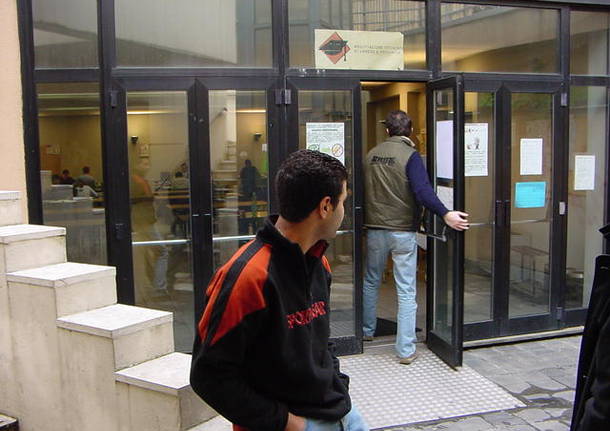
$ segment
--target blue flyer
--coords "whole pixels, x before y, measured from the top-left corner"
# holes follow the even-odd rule
[[[515,184],[515,204],[516,208],[539,208],[545,206],[546,188],[546,182],[522,182]]]

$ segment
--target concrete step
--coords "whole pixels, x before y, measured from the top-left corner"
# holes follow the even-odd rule
[[[191,356],[183,353],[172,353],[162,357],[116,372],[117,390],[121,412],[121,429],[133,431],[145,430],[150,431],[186,431],[216,416],[216,412],[199,398],[190,387],[189,380]]]
[[[0,431],[18,431],[19,429],[19,425],[17,420],[11,417],[10,417],[0,414]]]
[[[54,264],[66,261],[65,237],[66,233],[65,228],[24,224],[19,225],[0,226],[0,278],[5,273]]]
[[[20,289],[36,287],[48,288],[54,292],[55,318],[111,305],[116,303],[116,271],[114,267],[67,262],[12,272],[6,275],[7,281],[10,285],[10,292],[16,292]],[[14,294],[22,295],[24,301],[28,299],[28,292]]]
[[[192,428],[188,429],[188,431],[232,431],[233,428],[231,423],[226,419],[219,415],[215,417]]]
[[[0,226],[14,225],[22,223],[22,208],[20,200],[20,193],[17,191],[0,191]]]
[[[0,226],[0,399],[3,412],[19,417],[20,393],[16,384],[12,345],[13,335],[12,327],[18,325],[12,321],[9,300],[9,291],[6,278],[6,273],[58,263],[66,261],[65,234],[65,229],[61,228],[21,224],[17,225]],[[27,310],[28,315],[35,315],[38,310],[31,304],[23,303]],[[8,203],[7,212],[16,211]],[[12,201],[14,199],[4,199],[0,204]],[[9,193],[3,197],[16,197]],[[24,343],[27,337],[20,342]]]
[[[172,320],[172,314],[168,312],[118,304],[59,318],[56,323],[60,329],[59,336],[60,350],[62,354],[61,368],[64,374],[64,392],[70,396],[70,421],[74,429],[85,431],[98,431],[119,429],[119,414],[120,408],[117,404],[117,391],[114,372],[167,354],[174,350]]]

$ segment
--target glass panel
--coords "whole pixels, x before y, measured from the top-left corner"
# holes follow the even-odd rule
[[[289,0],[290,65],[294,67],[334,68],[349,69],[426,69],[425,40],[425,1],[384,0],[331,0],[311,2],[307,0]],[[317,61],[315,55],[321,47],[315,44],[315,30],[336,30],[340,39],[346,42],[345,54],[338,58],[332,58],[328,50],[323,52],[330,58],[329,62],[323,54]],[[391,59],[386,66],[379,67],[374,64]],[[341,38],[341,30],[351,30],[363,33],[344,33]],[[333,32],[318,36],[325,41]],[[380,51],[387,50],[391,45],[393,52],[389,53]],[[354,43],[353,38],[358,36],[362,38]],[[374,35],[367,32],[385,32]],[[402,47],[399,45],[402,37]]]
[[[343,130],[344,136],[344,142],[343,155],[333,154],[343,161],[348,171],[348,197],[345,201],[345,217],[336,238],[332,240],[326,254],[333,272],[331,294],[331,337],[351,336],[355,335],[355,324],[353,262],[353,196],[349,191],[353,189],[353,117],[352,92],[347,90],[336,90],[334,91],[299,91],[298,95],[299,105],[299,148],[305,148],[325,150],[314,142],[307,142],[307,129],[320,128],[319,123],[324,123],[336,130]]]
[[[434,90],[434,115],[433,119],[435,142],[435,192],[448,209],[453,210],[454,183],[453,174],[454,101],[454,90],[450,89]],[[434,315],[431,331],[448,343],[452,345],[452,321],[453,291],[455,271],[454,264],[454,243],[449,234],[446,242],[434,240],[435,251],[433,260],[434,280],[433,293]],[[441,219],[435,216],[433,229],[435,234],[441,234],[444,230],[445,224]]]
[[[553,142],[552,127],[552,95],[536,93],[513,93],[511,100],[511,128],[512,132],[511,155],[511,196],[510,255],[509,280],[510,284],[509,313],[510,317],[547,313],[549,311],[550,289],[549,249],[550,245],[552,174],[552,146]]]
[[[541,9],[445,3],[441,5],[442,45],[442,70],[477,72],[518,72],[547,73],[558,72],[558,45],[559,11],[555,9]]]
[[[99,96],[99,88],[97,83],[64,83],[60,84],[37,84],[38,100],[41,179],[44,224],[66,227],[67,259],[72,262],[107,265],[106,242],[105,205],[103,188]]]
[[[604,12],[583,12],[571,11],[570,16],[570,71],[574,74],[593,74],[604,75],[608,73],[607,63],[608,59],[608,41],[610,25],[610,13]]]
[[[97,34],[97,0],[32,0],[32,13],[34,30],[35,64],[36,68],[67,68],[98,67]]]
[[[118,66],[185,67],[272,67],[271,46],[271,32],[267,31],[259,34],[260,30],[271,28],[271,15],[270,0],[266,0],[267,7],[262,6],[262,1],[240,0],[229,1],[205,0],[181,2],[179,7],[173,2],[161,0],[115,0],[117,51]]]
[[[193,330],[193,291],[190,220],[190,197],[188,145],[188,118],[187,97],[185,92],[128,92],[127,97],[127,119],[128,135],[126,141],[128,149],[130,184],[131,218],[135,295],[137,305],[174,312],[174,335],[176,350],[188,351],[192,348]]]
[[[211,172],[213,185],[213,211],[214,271],[228,261],[241,245],[252,239],[268,214],[268,171],[266,91],[255,91],[215,90],[209,92]]]
[[[570,165],[568,179],[568,230],[566,272],[566,308],[587,307],[594,275],[594,258],[603,251],[603,238],[598,229],[604,225],[604,207],[606,193],[607,163],[606,142],[607,88],[603,87],[572,86],[571,90],[570,105],[570,137],[569,146],[570,150],[569,161]]]
[[[492,319],[492,299],[494,248],[494,221],[495,143],[494,93],[486,93],[466,92],[465,98],[465,208],[469,215],[470,229],[465,232],[464,301],[464,322],[469,323]]]

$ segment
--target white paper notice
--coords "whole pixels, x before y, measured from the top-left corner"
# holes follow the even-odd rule
[[[344,122],[330,122],[324,123],[312,122],[306,124],[306,148],[312,150],[319,151],[331,155],[335,157],[345,164],[345,151],[344,128]]]
[[[436,157],[437,177],[449,179],[453,179],[453,120],[436,121],[436,138],[435,149]]]
[[[453,210],[453,194],[454,190],[452,187],[438,186],[436,188],[436,193],[439,199],[449,210]]]
[[[542,175],[543,139],[539,138],[532,139],[522,138],[520,141],[520,175]]]
[[[575,155],[574,172],[574,190],[594,190],[595,186],[595,155]]]
[[[488,176],[488,123],[465,123],[465,133],[464,137],[465,143],[465,176]]]

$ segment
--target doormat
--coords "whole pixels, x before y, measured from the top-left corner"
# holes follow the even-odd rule
[[[374,333],[375,337],[385,336],[390,335],[396,335],[397,331],[397,322],[381,318],[377,318],[375,334]]]
[[[353,402],[372,430],[411,424],[420,422],[522,407],[524,404],[500,387],[465,365],[456,371],[449,367],[423,345],[418,343],[417,347],[420,357],[409,366],[399,364],[394,352],[393,345],[373,346],[365,349],[365,354],[341,357],[341,370],[350,376],[350,393]]]

